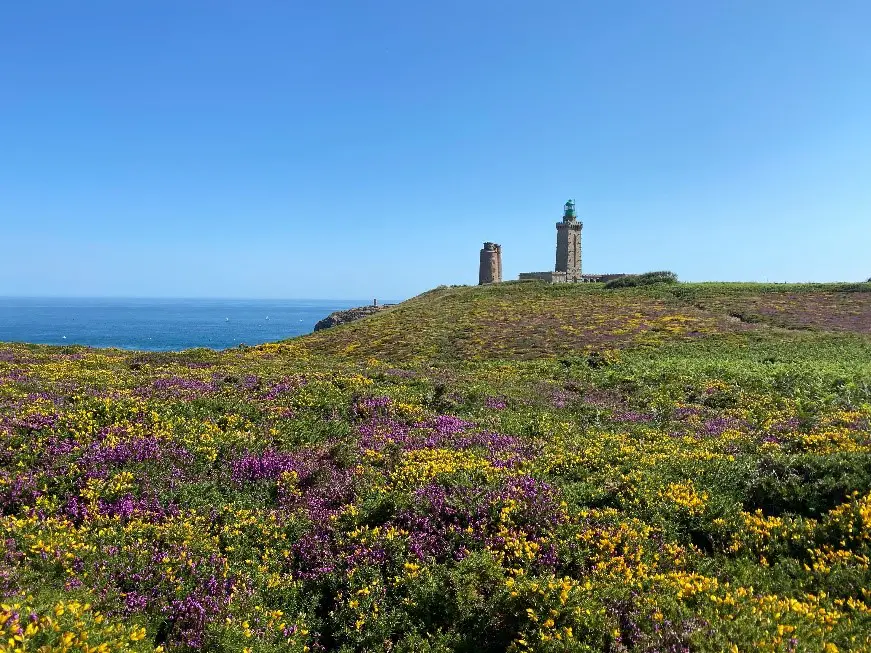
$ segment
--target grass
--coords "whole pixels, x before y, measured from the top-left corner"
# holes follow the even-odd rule
[[[734,330],[740,328],[725,318],[675,300],[637,291],[603,291],[598,284],[562,286],[533,283],[502,283],[490,286],[445,288],[420,296],[367,320],[353,323],[331,333],[321,332],[304,339],[304,345],[314,352],[346,355],[351,358],[374,357],[392,360],[460,360],[496,358],[533,358],[582,352],[592,347],[623,346],[634,342],[693,337],[703,334]]]
[[[512,282],[487,286],[438,288],[370,318],[302,339],[309,351],[355,359],[375,358],[397,361],[436,361],[483,360],[492,358],[521,359],[582,354],[591,350],[697,339],[704,336],[762,329],[766,327],[833,330],[871,333],[871,284],[777,284],[719,283],[662,285],[606,290],[599,284],[550,285],[538,282]]]

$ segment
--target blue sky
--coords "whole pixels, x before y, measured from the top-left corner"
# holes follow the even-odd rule
[[[505,276],[553,268],[555,224],[566,198],[575,198],[584,224],[584,272],[631,272],[668,268],[687,280],[854,281],[871,276],[871,5],[865,1],[494,1],[320,0],[316,2],[196,0],[37,1],[0,3],[0,295],[405,298],[439,284],[476,283],[478,250],[485,239],[502,243]]]

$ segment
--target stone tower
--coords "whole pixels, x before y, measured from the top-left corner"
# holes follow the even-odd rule
[[[556,261],[555,272],[566,274],[566,282],[576,282],[581,280],[581,231],[584,224],[577,220],[574,201],[570,200],[565,203],[562,221],[556,224],[557,232]]]
[[[480,251],[479,284],[498,283],[502,281],[502,272],[501,245],[490,242],[485,242],[483,247]]]

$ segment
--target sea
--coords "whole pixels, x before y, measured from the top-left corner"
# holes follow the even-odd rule
[[[22,342],[56,345],[84,345],[93,347],[151,351],[175,351],[198,347],[218,349],[276,341],[312,332],[315,323],[334,311],[368,304],[372,300],[265,300],[209,299],[29,298],[8,298],[0,298],[0,342]]]

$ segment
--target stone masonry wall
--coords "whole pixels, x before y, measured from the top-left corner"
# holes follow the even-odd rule
[[[554,271],[565,273],[572,282],[581,275],[581,222],[574,221],[557,223],[556,263]]]
[[[479,285],[491,283],[498,283],[502,281],[501,246],[497,244],[489,242],[485,242],[483,247],[480,251]]]

